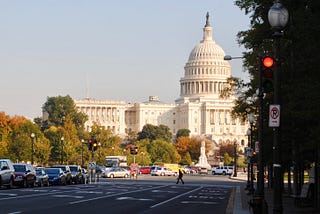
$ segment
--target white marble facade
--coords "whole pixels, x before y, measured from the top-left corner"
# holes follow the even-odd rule
[[[206,19],[206,23],[203,29],[203,38],[199,44],[194,47],[184,68],[184,76],[180,80],[180,95],[175,104],[168,104],[161,102],[157,96],[150,96],[148,101],[141,103],[136,103],[130,104],[123,101],[100,101],[92,99],[74,100],[78,110],[88,115],[89,119],[85,125],[88,131],[94,122],[107,129],[111,129],[114,134],[124,137],[131,131],[140,132],[145,124],[160,125],[162,124],[168,126],[174,135],[180,129],[189,129],[192,136],[205,136],[212,141],[215,146],[220,142],[232,142],[236,141],[241,149],[247,145],[247,139],[246,132],[248,127],[247,123],[242,123],[237,119],[232,119],[231,114],[232,108],[234,104],[235,97],[221,98],[220,93],[227,83],[227,79],[231,74],[231,68],[229,63],[223,59],[225,55],[223,49],[212,39],[212,28],[209,22],[209,15],[207,14]]]

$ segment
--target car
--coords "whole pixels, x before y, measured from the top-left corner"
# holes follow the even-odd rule
[[[0,159],[0,187],[2,186],[6,186],[7,188],[11,188],[13,187],[14,179],[15,174],[14,173],[15,171],[12,163],[10,159]]]
[[[204,167],[200,167],[198,171],[199,174],[208,174],[208,169]]]
[[[69,165],[53,165],[52,168],[61,168],[65,174],[66,176],[66,183],[68,184],[72,184],[72,176],[71,171]]]
[[[34,187],[36,183],[36,172],[34,168],[31,164],[17,163],[13,165],[15,171],[14,174],[15,174],[14,181],[14,185],[22,187]]]
[[[66,185],[67,183],[66,175],[62,169],[60,168],[45,168],[44,171],[48,174],[49,180],[50,185]]]
[[[120,167],[111,167],[109,170],[108,169],[104,175],[104,177],[109,178],[114,178],[119,177],[128,178],[130,175],[130,171],[124,168]]]
[[[41,187],[44,186],[49,186],[49,177],[47,173],[45,172],[43,168],[36,168],[36,182],[37,186]]]
[[[160,166],[152,166],[150,172],[151,175],[154,176],[165,176],[166,174],[167,168]]]
[[[179,173],[170,169],[166,169],[165,174],[167,176],[177,176],[178,174]]]
[[[76,184],[83,184],[85,183],[85,179],[83,173],[82,175],[82,171],[81,166],[77,165],[69,165],[70,171],[71,169],[72,182]]]
[[[212,174],[215,175],[232,175],[233,173],[233,167],[231,166],[220,166],[212,169]]]
[[[140,167],[139,168],[139,174],[150,174],[150,166],[142,166]]]

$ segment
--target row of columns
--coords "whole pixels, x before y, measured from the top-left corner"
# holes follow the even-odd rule
[[[217,93],[223,90],[225,83],[226,82],[222,82],[204,81],[197,81],[193,82],[183,82],[179,85],[181,85],[180,91],[181,95],[187,95],[203,93]]]

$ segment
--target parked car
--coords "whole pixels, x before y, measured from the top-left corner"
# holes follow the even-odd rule
[[[153,176],[165,176],[166,174],[167,169],[165,167],[159,166],[152,166],[151,169],[150,174]],[[167,174],[169,173],[168,171]]]
[[[34,187],[36,183],[36,172],[34,168],[31,164],[26,164],[20,163],[18,164],[13,164],[14,170],[15,170],[14,175],[15,173],[14,181],[14,185],[24,187]]]
[[[8,188],[12,188],[14,181],[14,171],[15,171],[12,163],[10,159],[0,159],[0,188],[1,186],[5,186]]]
[[[140,167],[139,168],[139,174],[150,174],[150,166],[142,166]]]
[[[204,167],[200,167],[198,171],[199,174],[208,174],[208,169]]]
[[[120,167],[113,167],[106,171],[106,172],[104,176],[107,178],[112,178],[121,177],[128,178],[130,175],[130,171],[124,168]]]
[[[71,169],[72,182],[76,184],[83,184],[85,183],[85,179],[83,173],[82,175],[82,171],[81,166],[77,165],[69,165],[70,171]]]
[[[212,174],[214,175],[218,174],[219,175],[229,175],[233,174],[233,167],[231,166],[220,166],[212,169]]]
[[[71,171],[69,165],[53,165],[52,168],[58,168],[62,169],[66,176],[66,183],[68,184],[72,184],[72,176]]]
[[[44,171],[48,174],[49,178],[49,181],[50,185],[66,185],[67,181],[66,179],[66,175],[61,168],[45,168]]]
[[[37,186],[41,187],[44,186],[49,186],[49,177],[47,173],[45,172],[43,168],[36,168],[36,182]]]

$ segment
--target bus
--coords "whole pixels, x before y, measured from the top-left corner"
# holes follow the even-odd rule
[[[119,166],[127,166],[127,157],[125,156],[106,156],[105,163],[105,165],[107,169],[112,167]]]

